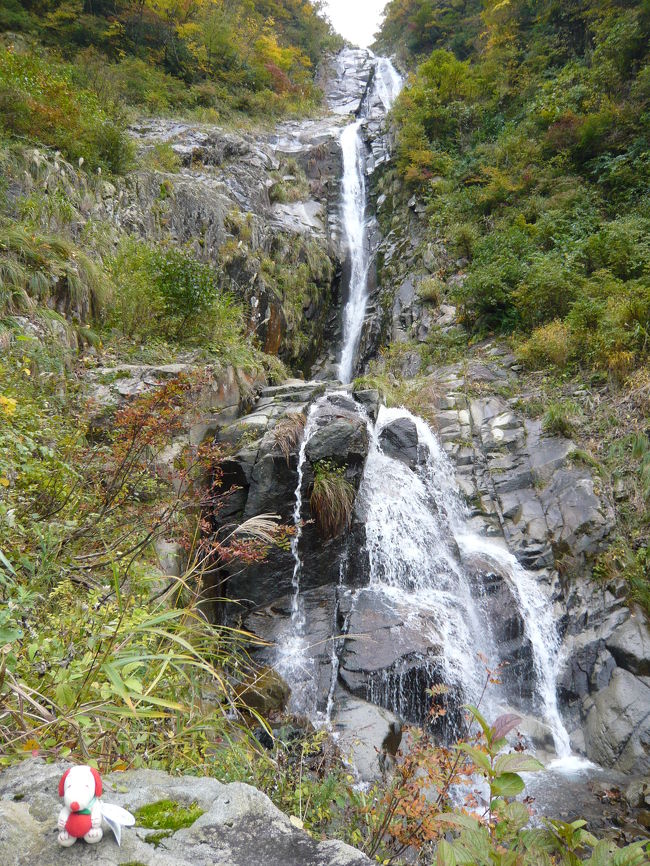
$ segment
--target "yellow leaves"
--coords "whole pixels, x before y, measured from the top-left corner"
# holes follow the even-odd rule
[[[9,487],[10,483],[9,479],[3,476],[0,476],[0,486],[1,486],[5,488]]]
[[[15,413],[17,406],[17,401],[15,398],[7,397],[3,395],[0,395],[0,410],[6,417],[11,418]]]

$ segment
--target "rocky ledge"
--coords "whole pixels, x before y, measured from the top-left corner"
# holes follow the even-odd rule
[[[103,799],[137,813],[143,807],[169,800],[199,815],[193,823],[168,835],[139,826],[124,831],[120,848],[109,831],[97,846],[89,846],[83,841],[66,850],[58,845],[56,824],[61,802],[57,794],[58,781],[69,765],[62,762],[47,765],[42,759],[30,759],[0,775],[0,862],[5,866],[94,864],[100,866],[240,866],[256,863],[262,866],[363,866],[371,862],[363,854],[339,841],[316,842],[305,832],[299,829],[258,790],[242,783],[223,784],[212,778],[183,777],[175,778],[159,771],[141,770],[105,776]]]

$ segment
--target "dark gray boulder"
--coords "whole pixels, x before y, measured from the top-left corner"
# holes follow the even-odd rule
[[[405,418],[400,418],[387,425],[382,431],[379,438],[382,449],[386,455],[402,461],[412,469],[418,464],[418,439],[417,428],[414,422]]]

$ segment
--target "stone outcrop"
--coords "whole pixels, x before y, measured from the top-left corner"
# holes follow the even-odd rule
[[[264,794],[245,784],[223,784],[212,778],[172,777],[163,772],[142,770],[105,776],[103,799],[135,812],[140,808],[167,800],[185,807],[194,805],[203,812],[192,825],[166,835],[141,826],[123,830],[121,848],[117,845],[109,830],[101,842],[91,847],[82,841],[67,849],[58,846],[56,822],[61,803],[57,790],[59,778],[68,766],[63,763],[47,764],[39,759],[31,759],[0,774],[0,862],[5,866],[19,866],[96,863],[100,866],[117,866],[128,863],[143,866],[212,866],[217,863],[245,866],[255,863],[265,866],[364,866],[371,862],[358,851],[338,841],[317,842],[291,822]]]

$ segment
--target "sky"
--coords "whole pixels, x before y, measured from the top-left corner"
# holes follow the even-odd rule
[[[365,47],[371,44],[378,29],[382,12],[388,0],[325,0],[325,9],[335,29],[348,40],[354,44]]]

